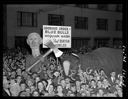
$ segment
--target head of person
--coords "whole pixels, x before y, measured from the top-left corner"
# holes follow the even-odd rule
[[[102,95],[104,94],[104,91],[101,89],[99,89],[99,94]]]
[[[30,47],[31,49],[38,48],[39,48],[40,44],[42,44],[42,39],[38,33],[34,32],[33,32],[29,34],[27,39],[27,43]]]
[[[25,91],[30,94],[31,92],[30,88],[26,88]]]
[[[86,94],[87,93],[83,92],[81,94],[82,97],[86,96]]]
[[[64,79],[62,79],[61,82],[60,82],[63,88],[66,86],[66,83]]]
[[[21,91],[24,91],[26,88],[26,84],[22,82],[20,85]]]
[[[30,88],[33,84],[33,81],[34,80],[30,79],[27,81],[27,84]]]
[[[16,74],[16,72],[14,71],[11,72],[11,77],[14,78],[15,78]]]
[[[36,90],[34,90],[32,94],[32,96],[36,96],[35,97],[39,96],[39,92]]]
[[[36,83],[40,81],[40,77],[38,75],[35,79],[35,81]]]
[[[22,68],[19,68],[16,70],[17,74],[17,75],[21,75],[22,70],[20,69]]]
[[[98,89],[99,88],[103,87],[102,86],[102,83],[99,79],[97,82]]]
[[[39,75],[35,72],[33,72],[32,77],[34,79]]]
[[[66,84],[70,83],[70,79],[68,78],[66,78],[65,81]]]
[[[57,88],[57,92],[59,93],[63,91],[63,89],[61,85],[58,85]]]
[[[91,86],[94,87],[96,86],[96,82],[93,78],[91,81]]]
[[[12,85],[16,83],[15,79],[11,79],[10,81],[10,85]]]
[[[116,76],[116,72],[111,72],[110,76],[111,74],[111,77],[115,77]]]
[[[22,77],[21,76],[17,76],[16,80],[18,84],[19,83],[22,81]]]
[[[54,87],[51,83],[51,85],[49,85],[48,92],[50,93],[54,91]]]
[[[37,87],[39,90],[43,90],[44,89],[44,85],[43,85],[42,81],[40,81],[37,83]]]
[[[24,79],[25,77],[25,80],[28,76],[27,72],[26,71],[22,71],[22,75]]]
[[[86,85],[85,84],[81,84],[81,86],[80,86],[82,90],[85,90],[86,89]]]

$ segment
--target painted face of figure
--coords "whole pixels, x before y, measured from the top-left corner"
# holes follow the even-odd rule
[[[28,45],[29,44],[31,48],[39,48],[40,43],[41,41],[39,40],[41,40],[40,36],[36,33],[34,34],[30,34],[28,37],[28,43],[29,41]]]

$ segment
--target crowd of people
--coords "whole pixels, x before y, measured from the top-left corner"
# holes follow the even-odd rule
[[[123,89],[122,91],[123,83],[123,75],[121,74],[117,74],[114,71],[111,73],[109,78],[105,73],[103,69],[95,70],[92,69],[88,67],[86,71],[82,71],[80,64],[78,65],[79,69],[77,70],[68,70],[70,71],[68,75],[66,75],[64,69],[63,64],[54,57],[50,55],[47,59],[47,61],[41,68],[44,74],[44,78],[40,78],[40,76],[36,72],[29,74],[31,73],[26,72],[25,67],[26,57],[28,54],[27,50],[23,51],[19,49],[14,49],[16,50],[9,50],[4,52],[3,55],[3,88],[9,96],[17,96],[24,97],[28,96],[37,97],[51,97],[49,96],[56,97],[123,97]]]

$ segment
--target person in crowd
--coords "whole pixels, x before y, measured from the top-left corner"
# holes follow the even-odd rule
[[[25,90],[27,94],[27,96],[31,96],[31,91],[29,87],[28,86]]]
[[[40,77],[38,75],[35,79],[35,84],[37,89],[37,84],[40,80]]]
[[[28,95],[26,91],[21,91],[18,96],[21,97],[28,97],[29,95],[29,93]]]
[[[40,81],[37,83],[37,87],[39,94],[40,94],[44,92],[44,83],[43,85],[42,81]]]
[[[22,80],[22,77],[18,75],[16,78],[16,81],[19,85]]]
[[[42,82],[44,86],[44,87],[45,92],[48,85],[48,81],[44,79],[42,79]]]
[[[10,88],[9,83],[9,82],[5,77],[3,80],[3,91],[2,95],[5,96],[11,96]]]
[[[33,85],[30,87],[30,92],[32,96],[33,91],[36,90],[35,86]]]
[[[11,79],[10,84],[10,91],[13,97],[14,96],[18,96],[20,91],[20,87],[19,84],[16,83],[15,79]]]
[[[42,56],[37,49],[36,50],[37,46],[41,45],[36,43],[38,43],[36,38],[35,35],[33,39],[32,37],[32,42],[29,38],[30,41],[29,44],[31,49],[34,56],[30,55],[26,55],[22,53],[24,49],[16,50],[18,49],[14,50],[14,49],[9,51],[3,55],[3,65],[3,96],[17,96],[24,97],[29,96],[27,97],[34,96],[41,96],[45,97],[45,96],[49,97],[53,96],[54,97],[63,97],[67,96],[72,97],[76,96],[81,97],[91,97],[89,96],[96,97],[123,97],[123,93],[122,89],[123,83],[123,75],[118,73],[116,78],[116,72],[113,71],[110,75],[110,77],[105,74],[106,72],[102,69],[86,69],[86,71],[84,71],[80,68],[80,64],[78,67],[79,67],[75,72],[75,77],[70,77],[73,75],[65,76],[64,71],[60,63],[57,64],[57,60],[53,56],[47,57],[47,62],[44,66],[43,62],[37,64],[37,68],[39,64],[43,64],[40,69],[41,69],[43,73],[39,73],[34,70],[36,66],[32,68],[32,74],[25,70],[24,68],[26,68],[26,64],[24,64],[26,60],[26,59],[22,57],[26,57],[30,56],[34,58],[35,59]],[[42,78],[40,74],[43,74],[43,80]],[[64,55],[67,55],[72,52],[67,52],[69,53]],[[48,76],[50,75],[54,76],[52,77]],[[30,42],[33,43],[34,44],[30,44]],[[36,52],[37,50],[37,53],[33,53]],[[49,72],[46,71],[49,70]],[[72,71],[71,74],[73,74]]]
[[[38,97],[39,96],[39,92],[36,90],[34,90],[32,94],[33,97]]]
[[[75,97],[77,93],[77,92],[75,84],[71,84],[71,90],[74,95]]]
[[[99,89],[97,95],[97,97],[103,97],[104,91],[101,89]]]
[[[109,75],[111,75],[111,79],[112,83],[114,83],[116,78],[116,72],[113,72]]]
[[[25,82],[21,82],[20,85],[20,91],[25,91],[27,84],[26,86]]]
[[[16,77],[16,73],[17,72],[13,71],[11,73],[11,78],[15,78]]]
[[[61,97],[63,96],[63,89],[61,85],[58,85],[57,88],[57,95]]]
[[[21,76],[22,71],[21,68],[18,68],[16,71],[17,75],[20,76]]]
[[[49,88],[48,89],[48,96],[54,96],[55,94],[54,89],[55,89],[53,85],[54,84],[50,84]]]

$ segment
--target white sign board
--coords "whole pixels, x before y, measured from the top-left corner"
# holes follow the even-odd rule
[[[53,43],[54,44],[58,46],[58,48],[71,48],[71,26],[55,26],[47,25],[43,25],[43,48],[47,48],[48,47],[44,45],[44,42],[48,41],[46,40],[51,40]]]

